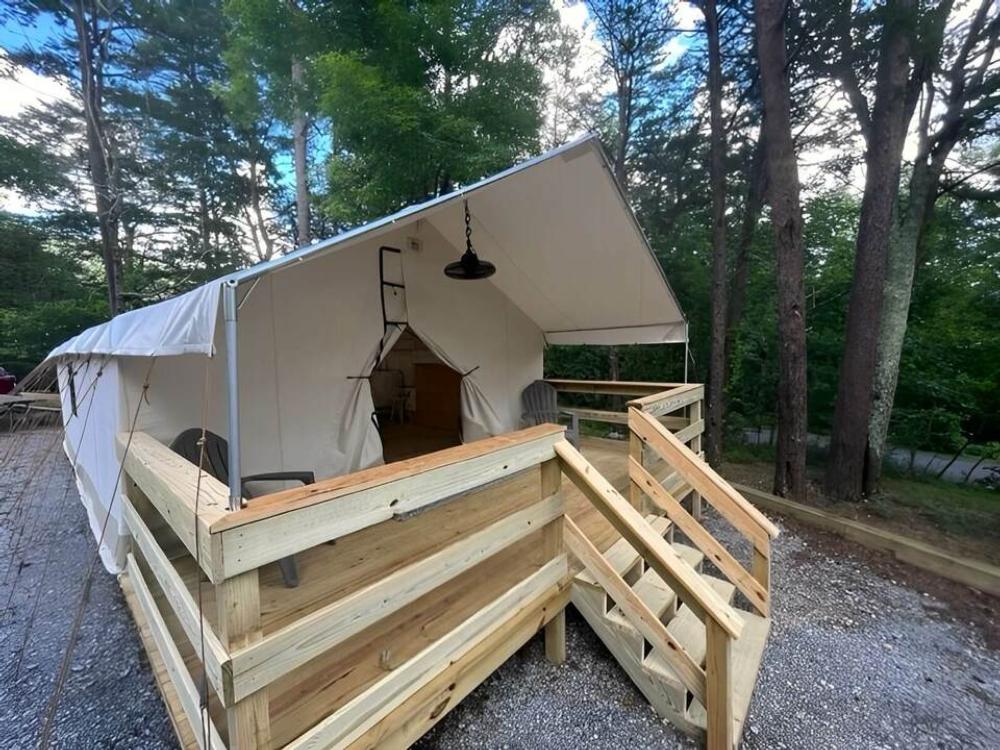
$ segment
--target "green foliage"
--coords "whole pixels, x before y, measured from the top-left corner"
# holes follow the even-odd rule
[[[538,150],[544,90],[540,65],[551,55],[556,35],[556,16],[550,4],[541,0],[530,2],[455,0],[422,0],[407,7],[390,3],[361,4],[339,10],[336,19],[343,47],[317,56],[316,73],[320,110],[331,118],[336,147],[328,165],[329,195],[323,204],[324,211],[338,221],[353,224],[398,209],[401,205],[444,192],[498,170]]]

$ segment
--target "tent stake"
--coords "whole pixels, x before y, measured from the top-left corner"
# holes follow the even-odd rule
[[[226,374],[227,384],[229,437],[228,441],[229,497],[230,510],[238,510],[242,503],[239,414],[237,317],[238,313],[237,294],[238,281],[231,279],[225,282],[223,288],[223,305],[225,329],[227,367]]]

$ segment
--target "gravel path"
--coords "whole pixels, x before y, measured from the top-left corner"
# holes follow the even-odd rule
[[[1000,748],[1000,636],[996,600],[910,569],[829,536],[787,522],[774,548],[774,624],[744,737],[745,748]],[[2,747],[35,748],[94,546],[56,431],[0,435],[0,734]],[[558,668],[545,663],[541,639],[536,637],[417,744],[421,748],[688,748],[696,745],[658,719],[581,618],[571,611],[568,620],[569,660]],[[67,748],[172,748],[173,735],[115,579],[98,569],[53,731],[53,746]]]

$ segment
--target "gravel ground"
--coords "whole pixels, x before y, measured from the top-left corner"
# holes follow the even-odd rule
[[[1000,636],[996,600],[900,565],[857,546],[788,522],[774,547],[774,624],[744,735],[744,748],[1000,748]],[[0,737],[3,748],[36,747],[94,546],[56,431],[0,435]],[[568,620],[568,663],[555,668],[544,661],[541,637],[535,638],[417,744],[421,748],[688,748],[696,745],[658,719],[582,619],[571,610]],[[171,729],[115,579],[98,569],[52,733],[54,746],[69,748],[174,748]]]

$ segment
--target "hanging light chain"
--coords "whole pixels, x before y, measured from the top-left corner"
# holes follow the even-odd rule
[[[467,198],[464,202],[465,233],[466,237],[467,249],[468,252],[475,252],[472,246],[471,239],[471,218]]]

